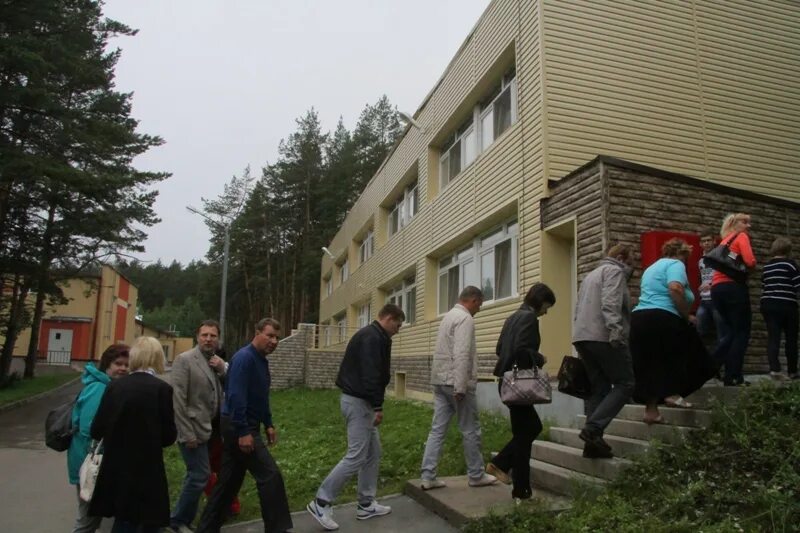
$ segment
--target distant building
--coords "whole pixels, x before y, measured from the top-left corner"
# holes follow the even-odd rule
[[[162,346],[167,361],[171,363],[177,355],[191,349],[194,345],[194,337],[180,336],[176,332],[164,330],[148,324],[137,318],[136,323],[135,337],[148,336],[158,339]]]
[[[131,344],[135,337],[135,320],[138,290],[126,277],[109,265],[102,265],[97,274],[84,276],[58,283],[69,302],[62,305],[46,306],[39,333],[38,358],[52,364],[66,364],[97,359],[107,346],[118,342]],[[26,356],[32,329],[28,328],[21,332],[14,349],[14,356]]]
[[[418,126],[409,126],[348,213],[321,260],[320,329],[314,345],[319,349],[343,343],[354,329],[370,322],[384,303],[395,302],[405,310],[408,323],[393,341],[393,377],[414,391],[427,391],[430,360],[441,315],[455,303],[459,291],[467,284],[482,287],[487,299],[475,321],[483,374],[490,371],[500,327],[533,282],[544,281],[556,289],[557,305],[542,321],[543,352],[549,357],[548,369],[556,370],[563,355],[569,353],[573,312],[578,284],[610,243],[620,239],[638,247],[645,232],[697,232],[706,227],[718,228],[726,211],[752,211],[757,255],[764,261],[769,240],[778,234],[791,235],[799,246],[800,156],[800,4],[791,2],[702,2],[543,0],[493,0],[412,118]],[[765,371],[763,326],[756,311],[753,350],[746,364],[749,371]],[[754,305],[759,284],[751,284]],[[630,284],[635,291],[640,269]]]

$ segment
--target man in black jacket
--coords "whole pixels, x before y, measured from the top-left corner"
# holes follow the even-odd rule
[[[386,304],[378,314],[378,320],[359,330],[348,343],[336,382],[342,393],[340,406],[347,425],[348,445],[347,453],[328,475],[317,491],[316,498],[307,505],[307,510],[320,524],[323,528],[330,531],[338,529],[338,524],[332,519],[332,504],[344,485],[354,474],[358,473],[358,496],[357,519],[362,520],[391,513],[391,507],[381,505],[375,500],[381,450],[377,426],[381,424],[383,417],[382,408],[385,390],[390,380],[391,337],[398,332],[405,318],[403,311],[395,304]]]

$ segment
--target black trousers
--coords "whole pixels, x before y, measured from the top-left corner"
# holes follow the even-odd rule
[[[255,445],[254,450],[247,455],[239,449],[238,438],[227,418],[221,420],[223,441],[223,452],[221,469],[218,480],[209,498],[196,531],[200,533],[207,532],[219,532],[233,499],[239,491],[243,482],[245,473],[249,471],[254,478],[258,492],[265,533],[283,533],[293,527],[288,501],[282,476],[278,467],[266,446],[257,425],[251,431]]]
[[[542,430],[542,423],[533,406],[509,406],[512,438],[506,445],[494,458],[491,462],[498,468],[506,472],[510,470],[513,483],[512,497],[526,499],[531,497],[532,491],[530,483],[530,464],[532,443]]]
[[[792,302],[779,302],[761,301],[761,311],[765,321],[768,334],[768,344],[767,351],[770,371],[777,372],[781,371],[779,356],[781,336],[785,334],[785,353],[787,361],[787,369],[789,374],[795,374],[798,370],[798,305]]]

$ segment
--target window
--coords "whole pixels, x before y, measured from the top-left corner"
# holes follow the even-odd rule
[[[345,283],[349,277],[349,264],[348,260],[345,260],[343,264],[340,267],[340,279],[341,285]]]
[[[503,77],[500,85],[496,86],[486,99],[480,110],[481,140],[481,149],[485,150],[496,139],[505,132],[516,119],[516,99],[517,91],[515,70],[513,69]]]
[[[334,318],[338,327],[339,342],[343,342],[346,340],[347,330],[347,323],[346,316],[347,315],[343,314],[338,317]]]
[[[396,203],[392,206],[388,221],[388,232],[389,238],[408,224],[413,217],[417,214],[419,208],[418,193],[418,184],[416,181],[406,187]]]
[[[362,264],[368,260],[373,254],[374,248],[374,244],[373,231],[369,230],[361,243],[359,250],[360,264]]]
[[[366,303],[358,307],[358,327],[362,328],[370,324],[371,320],[370,303]]]
[[[405,323],[411,324],[415,323],[416,301],[416,292],[415,277],[412,276],[390,290],[387,300],[388,303],[392,303],[399,306],[405,314]]]
[[[455,133],[448,138],[443,147],[440,162],[440,175],[441,187],[443,188],[459,174],[465,168],[472,162],[477,155],[477,150],[475,130],[473,123],[473,117],[469,117],[467,121],[462,124]]]
[[[438,308],[439,314],[444,314],[455,305],[460,292],[465,286],[472,285],[481,288],[486,302],[509,297],[515,294],[517,270],[516,259],[518,226],[516,219],[483,235],[461,250],[442,259],[439,265],[439,299]]]
[[[514,67],[512,68],[493,89],[482,102],[474,107],[470,116],[442,145],[440,160],[440,186],[443,190],[461,171],[470,165],[481,152],[485,150],[517,120],[517,87]]]
[[[325,292],[326,296],[330,296],[332,294],[333,290],[333,285],[332,278],[328,277],[325,281]]]

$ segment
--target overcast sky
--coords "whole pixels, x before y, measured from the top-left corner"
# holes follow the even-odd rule
[[[186,211],[185,205],[201,206],[200,197],[213,198],[222,192],[223,184],[249,164],[257,176],[265,163],[276,161],[278,142],[295,130],[295,120],[313,106],[318,111],[324,132],[333,130],[340,114],[351,131],[362,108],[384,94],[402,111],[413,113],[432,88],[490,1],[484,0],[106,0],[104,14],[139,30],[137,36],[116,39],[113,43],[124,51],[116,70],[118,90],[134,92],[133,116],[140,121],[139,131],[164,137],[166,143],[135,160],[141,170],[168,171],[174,175],[157,186],[160,193],[154,209],[163,222],[147,230],[146,252],[138,257],[144,260],[182,261],[205,258],[209,236],[201,218]]]

